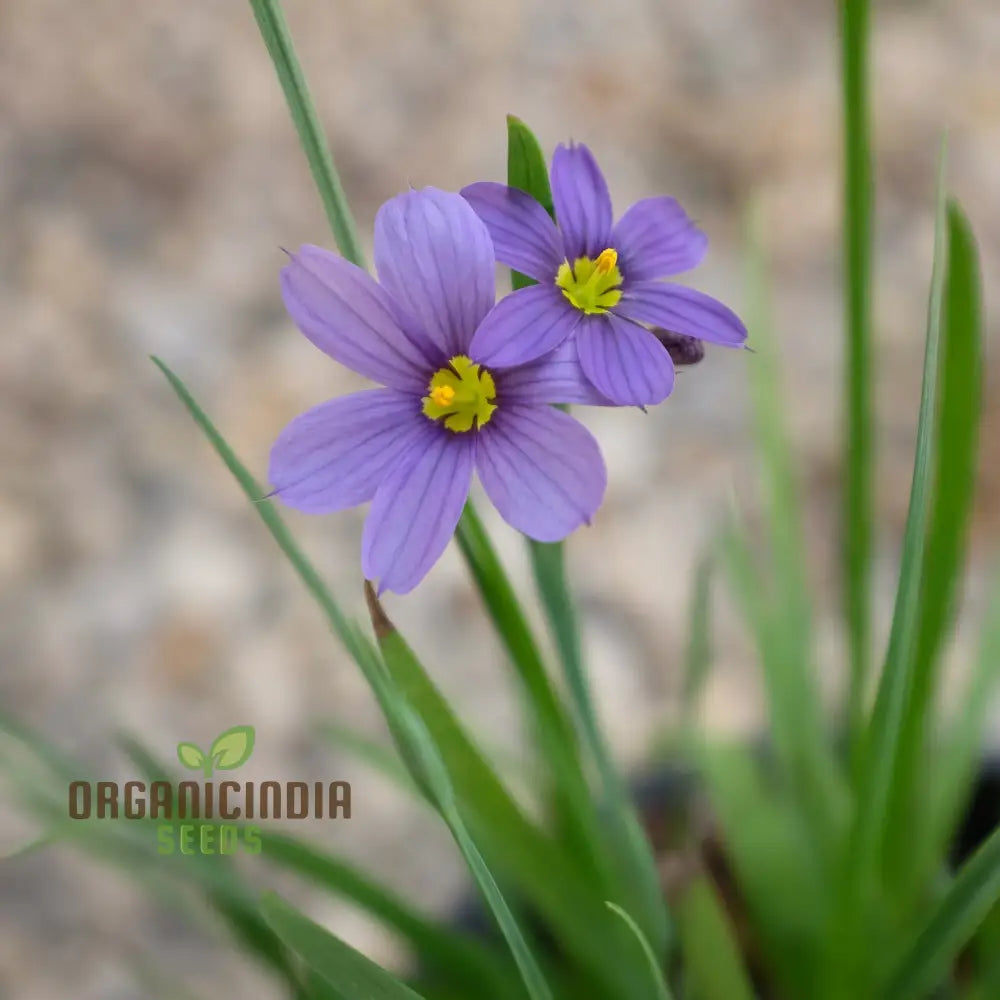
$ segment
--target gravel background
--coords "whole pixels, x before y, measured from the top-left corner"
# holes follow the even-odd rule
[[[279,246],[331,240],[247,4],[231,0],[143,4],[6,0],[0,17],[0,705],[102,777],[127,777],[128,767],[112,741],[118,727],[137,731],[164,756],[183,738],[203,744],[236,721],[256,725],[257,750],[245,777],[346,777],[355,783],[355,819],[316,833],[433,909],[445,906],[463,880],[445,836],[389,787],[318,738],[316,724],[333,719],[382,735],[373,700],[247,505],[147,358],[161,355],[186,381],[252,469],[263,477],[270,443],[286,421],[306,407],[362,384],[318,355],[285,317],[278,292]],[[548,148],[570,137],[589,142],[606,170],[618,211],[645,194],[674,193],[710,234],[712,250],[691,283],[743,308],[743,208],[757,198],[773,263],[787,397],[809,503],[812,571],[826,601],[820,623],[824,664],[840,656],[835,580],[840,365],[838,92],[834,5],[813,0],[582,3],[461,0],[287,0],[288,15],[366,243],[378,204],[410,184],[449,187],[504,175],[504,114],[526,118]],[[571,568],[587,618],[588,652],[600,706],[621,759],[637,767],[672,709],[691,566],[731,488],[751,501],[754,471],[747,431],[746,378],[755,356],[714,350],[655,412],[585,413],[606,452],[612,485],[596,523],[570,543]],[[878,599],[886,616],[906,503],[932,236],[931,204],[939,133],[951,129],[951,183],[968,208],[981,243],[987,289],[1000,278],[1000,94],[996,86],[1000,9],[989,0],[878,4],[874,75],[878,173],[879,511]],[[132,956],[157,945],[159,962],[206,996],[212,988],[276,998],[278,991],[205,928],[156,907],[120,875],[55,849],[0,864],[0,996],[31,1000],[141,997],[127,970]],[[452,550],[423,586],[388,608],[485,744],[517,752],[523,741],[504,663]],[[750,732],[760,725],[760,696],[745,641],[723,608],[704,720],[720,730]],[[974,618],[1000,526],[1000,415],[995,358],[990,377],[968,607]],[[319,519],[288,518],[346,605],[362,614],[358,552],[363,510]],[[299,892],[303,905],[369,953],[392,960],[395,946],[356,914]],[[31,829],[8,809],[0,814],[0,850],[14,849]],[[527,575],[519,540],[490,521],[518,580]],[[959,668],[970,640],[962,630],[955,658]]]

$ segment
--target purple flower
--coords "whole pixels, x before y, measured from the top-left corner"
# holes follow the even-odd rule
[[[745,344],[747,328],[731,310],[710,296],[692,289],[655,280],[694,268],[704,258],[708,241],[673,198],[660,197],[638,200],[615,224],[606,182],[590,150],[582,144],[558,146],[552,160],[551,181],[557,226],[536,199],[520,190],[489,182],[471,184],[461,192],[486,224],[493,239],[497,259],[539,282],[505,298],[477,333],[472,346],[484,363],[515,364],[535,359],[574,337],[584,374],[601,393],[618,405],[648,405],[663,401],[673,389],[674,371],[670,356],[644,324],[663,327],[682,335],[733,347]]]
[[[365,577],[381,581],[379,589],[407,593],[424,577],[451,539],[468,494],[474,468],[494,505],[509,524],[534,539],[555,542],[590,520],[603,499],[607,474],[597,442],[581,424],[549,403],[608,404],[583,377],[572,342],[529,363],[493,361],[487,367],[471,344],[495,303],[495,257],[488,230],[460,195],[427,188],[399,195],[381,207],[375,222],[374,253],[379,282],[345,259],[315,246],[303,246],[281,273],[282,294],[289,313],[305,336],[333,359],[384,386],[327,401],[296,418],[281,433],[272,450],[269,474],[275,492],[288,506],[311,513],[325,513],[373,501],[363,532],[362,563]]]

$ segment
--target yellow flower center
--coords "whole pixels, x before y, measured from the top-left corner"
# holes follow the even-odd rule
[[[491,401],[496,398],[495,384],[491,374],[466,356],[458,355],[450,359],[449,366],[441,369],[433,375],[428,388],[428,395],[423,398],[423,414],[432,420],[443,420],[445,427],[454,432],[464,432],[472,430],[474,423],[478,429],[488,422],[497,407]]]
[[[572,266],[566,260],[560,265],[556,279],[556,285],[561,288],[565,297],[577,308],[588,314],[604,313],[619,302],[622,294],[619,287],[623,279],[617,264],[618,254],[613,248],[607,248],[594,260],[587,257],[577,258]]]

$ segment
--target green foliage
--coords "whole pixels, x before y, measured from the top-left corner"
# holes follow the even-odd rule
[[[306,965],[319,976],[329,989],[329,996],[338,1000],[424,1000],[418,994],[344,942],[298,912],[276,895],[267,892],[261,900],[262,911],[267,922],[285,946],[300,956]]]
[[[543,816],[531,817],[367,587],[374,637],[345,614],[260,487],[179,377],[154,358],[180,401],[234,478],[369,686],[389,729],[392,748],[333,723],[330,741],[385,774],[441,818],[492,923],[481,937],[428,914],[334,852],[272,828],[260,831],[261,854],[245,867],[224,856],[157,854],[157,820],[70,820],[66,814],[66,783],[80,778],[79,766],[12,721],[0,718],[0,762],[20,802],[43,826],[27,851],[66,841],[115,866],[198,922],[212,918],[296,1000],[713,1000],[752,1000],[760,978],[779,997],[827,1000],[987,1000],[1000,994],[1000,831],[956,871],[948,870],[947,851],[967,804],[990,705],[1000,679],[1000,579],[990,600],[976,663],[954,716],[943,720],[937,710],[941,666],[960,607],[982,397],[983,359],[980,274],[972,228],[941,179],[913,479],[890,637],[878,672],[872,647],[870,583],[873,463],[871,287],[872,197],[868,85],[868,3],[842,0],[846,358],[844,411],[843,586],[848,694],[842,734],[828,718],[819,691],[803,507],[769,308],[769,283],[756,223],[749,238],[749,322],[755,353],[748,360],[762,499],[759,530],[752,532],[735,506],[699,563],[693,580],[679,745],[708,800],[708,832],[675,800],[684,833],[660,860],[686,873],[668,913],[657,865],[592,704],[578,617],[561,545],[529,544],[535,588],[562,677],[558,684],[518,595],[471,504],[462,517],[456,540],[519,686],[540,773]],[[698,700],[712,667],[713,585],[724,582],[752,641],[769,715],[768,739],[758,749],[709,739],[696,728]],[[346,258],[364,265],[353,222],[277,1],[250,0],[339,246]],[[373,917],[408,948],[415,961],[393,973],[379,966],[257,884],[274,869]],[[554,212],[546,164],[538,141],[523,121],[507,118],[508,181]],[[207,752],[187,741],[175,749],[181,767],[211,775],[243,766],[255,748],[252,726],[236,726],[217,737]],[[149,781],[175,779],[149,750],[127,737],[120,742],[135,767]],[[531,281],[514,273],[515,289]]]

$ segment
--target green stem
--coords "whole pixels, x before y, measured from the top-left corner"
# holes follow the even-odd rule
[[[580,758],[576,732],[571,719],[550,680],[533,633],[517,595],[470,500],[466,505],[456,531],[456,539],[490,616],[518,674],[535,717],[537,739],[543,756],[556,776],[555,790],[565,811],[563,817],[570,825],[569,832],[595,877],[606,887],[614,883],[598,836],[592,801]]]
[[[649,842],[642,830],[629,793],[615,765],[597,716],[582,659],[579,627],[571,592],[566,575],[564,544],[550,544],[531,541],[529,546],[534,577],[556,645],[583,742],[596,768],[601,787],[603,803],[609,810],[609,823],[615,843],[615,859],[625,869],[622,873],[630,905],[638,915],[652,947],[661,953],[667,944],[668,922],[655,862]]]
[[[870,365],[871,336],[872,180],[868,90],[869,0],[841,0],[844,170],[844,275],[847,312],[846,393],[845,483],[843,517],[844,555],[844,603],[848,626],[851,670],[847,712],[852,755],[855,763],[864,724],[866,686],[870,668],[870,572],[872,545],[872,395]]]
[[[312,100],[279,1],[275,0],[249,0],[263,39],[273,63],[338,247],[345,258],[360,267],[365,267],[365,257],[359,241],[350,209]]]

